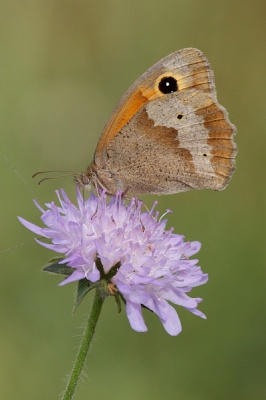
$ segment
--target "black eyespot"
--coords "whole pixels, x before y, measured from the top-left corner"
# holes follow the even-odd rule
[[[163,77],[160,82],[158,86],[159,90],[164,94],[167,94],[175,92],[178,90],[177,80],[174,77],[170,76],[168,77]]]
[[[205,153],[202,155],[205,157],[207,157],[207,154]]]
[[[177,117],[177,119],[181,120],[183,117],[183,115],[182,114],[178,114]]]

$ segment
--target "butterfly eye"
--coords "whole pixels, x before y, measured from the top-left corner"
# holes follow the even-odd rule
[[[177,81],[174,77],[170,76],[168,77],[163,77],[160,82],[158,86],[159,90],[164,94],[167,94],[172,93],[178,91],[178,88]]]

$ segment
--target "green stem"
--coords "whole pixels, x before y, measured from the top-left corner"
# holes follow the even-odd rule
[[[98,288],[96,291],[88,321],[87,325],[84,332],[80,346],[78,352],[74,365],[73,369],[69,378],[66,389],[62,396],[61,400],[72,400],[76,389],[78,380],[82,371],[86,358],[89,349],[92,341],[96,326],[104,300],[101,298]]]

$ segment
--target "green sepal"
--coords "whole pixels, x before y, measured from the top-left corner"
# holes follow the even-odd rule
[[[104,299],[107,297],[111,296],[110,292],[108,288],[108,281],[104,279],[100,279],[102,280],[98,281],[98,287],[99,293],[103,300]]]
[[[102,279],[94,283],[91,282],[85,278],[79,280],[78,284],[76,301],[72,311],[72,314],[74,314],[77,308],[80,304],[84,298],[87,293],[93,289],[97,288],[102,299],[104,299],[107,297],[112,296],[108,288],[108,282],[104,279]],[[115,293],[114,296],[118,307],[118,311],[120,314],[121,310],[120,293]],[[125,301],[123,297],[122,296],[123,301]]]
[[[124,304],[126,305],[126,301],[123,295],[119,292],[119,296],[120,296]]]
[[[65,259],[61,257],[56,257],[54,258],[49,260],[47,265],[42,268],[42,271],[54,274],[58,274],[67,276],[67,277],[71,275],[75,270],[75,268],[70,267],[64,264],[59,264],[60,260],[61,261]]]
[[[93,283],[92,283],[85,278],[79,280],[78,284],[76,301],[72,311],[72,314],[74,314],[77,308],[87,293],[98,286],[99,282]]]
[[[66,257],[61,256],[58,256],[54,257],[48,260],[48,264],[52,264],[51,263],[63,261],[65,258]]]
[[[121,304],[120,297],[118,293],[115,293],[114,295],[116,303],[117,303],[118,311],[118,313],[120,313],[122,309]]]

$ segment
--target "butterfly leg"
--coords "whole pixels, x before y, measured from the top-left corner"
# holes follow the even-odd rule
[[[130,189],[130,186],[126,187],[126,189],[122,192],[122,196],[120,197],[124,198],[127,198],[127,196],[126,196]]]

